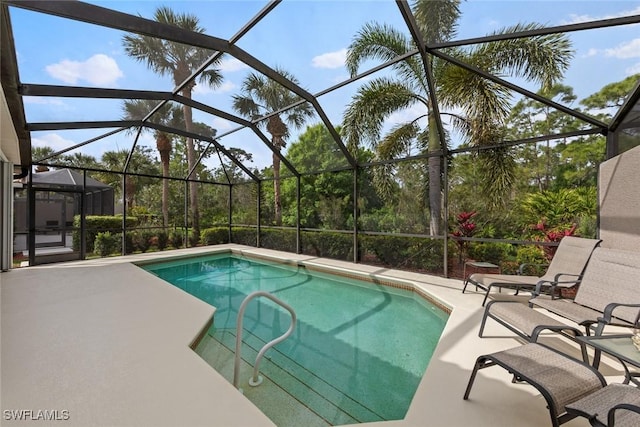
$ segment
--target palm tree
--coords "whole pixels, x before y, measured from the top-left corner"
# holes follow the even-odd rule
[[[279,111],[301,100],[301,98],[276,82],[260,74],[250,73],[245,79],[242,85],[242,94],[233,96],[233,108],[240,114],[253,120]],[[282,209],[280,191],[280,160],[279,153],[286,145],[285,139],[289,136],[289,126],[300,128],[306,120],[314,115],[314,111],[309,103],[303,103],[285,111],[272,115],[265,121],[260,122],[271,136],[271,144],[275,151],[272,155],[274,179],[275,219],[277,226],[282,224]],[[276,69],[277,72],[295,84],[298,83],[294,76],[284,70]]]
[[[129,156],[129,151],[125,149],[120,150],[104,152],[101,157],[101,165],[106,171],[100,174],[101,180],[114,188],[119,189],[126,194],[126,205],[130,209],[136,206],[136,195],[139,184],[145,183],[146,179],[136,176],[127,176],[126,183],[126,187],[122,189],[122,175],[120,174],[105,172],[121,169]],[[151,149],[137,146],[134,151],[130,161],[133,169],[140,173],[148,175],[155,175],[158,173],[157,164],[151,154]]]
[[[132,100],[124,102],[123,106],[124,114],[123,120],[140,120],[147,116],[147,114],[155,108],[157,101],[145,100]],[[172,139],[170,135],[162,131],[154,130],[154,137],[156,141],[156,146],[160,155],[163,177],[169,177],[170,156],[172,149]],[[153,122],[166,126],[176,125],[178,123],[183,123],[183,118],[182,111],[177,107],[173,107],[169,104],[166,104],[156,112],[153,117]],[[167,227],[169,223],[169,182],[166,178],[162,180],[162,204],[163,226]]]
[[[128,55],[145,64],[151,69],[159,74],[172,76],[175,86],[179,85],[186,81],[192,73],[209,59],[213,52],[204,49],[142,35],[127,35],[123,37],[124,48]],[[197,16],[189,14],[179,14],[166,7],[160,7],[155,11],[154,19],[158,22],[175,26],[194,32],[203,33],[206,31],[199,25]],[[197,182],[191,181],[189,186],[193,233],[195,238],[199,238],[200,229],[199,222],[198,191]],[[211,68],[219,64],[218,60],[207,69],[199,75],[199,82],[215,87],[219,86],[223,79],[219,69]],[[197,160],[193,139],[187,137],[187,159],[189,170],[193,169]],[[185,127],[187,132],[193,132],[192,110],[190,106],[183,105]],[[191,99],[195,81],[191,81],[181,89],[181,93],[186,99]]]
[[[351,146],[357,145],[363,137],[376,149],[378,156],[388,159],[412,149],[434,154],[442,149],[429,93],[425,70],[419,56],[413,56],[392,66],[395,76],[376,78],[364,84],[359,90],[345,112],[344,127],[346,140]],[[434,72],[434,81],[440,108],[460,110],[462,114],[450,114],[452,125],[473,145],[492,144],[499,138],[510,108],[510,91],[500,85],[477,74],[435,57],[428,57]],[[568,66],[572,53],[569,40],[563,35],[547,35],[477,44],[470,47],[446,49],[447,54],[494,75],[509,75],[535,82],[547,87],[560,79]],[[346,64],[352,76],[356,75],[360,65],[368,59],[387,61],[414,50],[416,46],[410,37],[388,26],[370,22],[361,29],[348,49]],[[419,0],[414,4],[413,11],[426,43],[449,41],[455,34],[460,15],[459,0],[432,1]],[[439,156],[432,156],[428,158],[430,229],[432,235],[440,235],[441,205],[441,160]],[[484,164],[492,164],[485,171],[495,173],[488,189],[498,191],[509,187],[514,164],[506,152],[488,154]],[[380,138],[386,120],[391,114],[415,106],[420,106],[425,114],[411,121],[396,125]],[[504,33],[534,29],[542,26],[530,24],[503,29]],[[427,125],[422,127],[418,121],[427,118]]]

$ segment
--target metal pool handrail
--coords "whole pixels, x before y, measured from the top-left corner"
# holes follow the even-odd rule
[[[291,322],[289,328],[284,334],[279,337],[274,339],[263,346],[261,350],[259,351],[255,361],[253,375],[249,382],[250,386],[258,386],[262,381],[262,377],[258,375],[259,371],[259,364],[265,352],[275,345],[281,342],[290,336],[294,330],[297,317],[295,311],[290,306],[266,291],[255,291],[247,296],[241,304],[238,312],[237,321],[236,343],[235,352],[234,370],[233,383],[234,387],[238,388],[239,365],[243,330],[243,319],[246,306],[252,299],[263,296],[268,298],[288,310],[291,315]]]

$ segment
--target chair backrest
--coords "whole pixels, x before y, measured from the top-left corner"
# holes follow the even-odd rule
[[[579,275],[583,273],[588,262],[595,247],[600,243],[600,239],[593,239],[570,236],[565,236],[561,241],[551,262],[547,270],[542,279],[551,281],[554,280],[555,276],[560,273],[575,275]]]
[[[602,312],[608,303],[635,303],[640,304],[640,251],[625,251],[617,249],[599,247],[594,250],[585,270],[583,278],[574,301],[579,304]],[[614,311],[615,317],[633,323],[638,313],[638,308],[620,307]]]

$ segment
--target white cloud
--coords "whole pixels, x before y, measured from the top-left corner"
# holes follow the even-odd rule
[[[234,83],[229,81],[225,81],[218,87],[213,87],[209,85],[201,83],[197,83],[194,88],[193,93],[199,95],[205,95],[215,93],[225,93],[230,92],[237,88],[237,85]]]
[[[418,103],[408,108],[391,114],[386,120],[385,125],[392,127],[398,124],[402,123],[406,123],[412,121],[421,116],[425,116],[427,112],[426,107],[422,104]],[[422,126],[426,124],[426,117],[422,117],[418,123]]]
[[[25,96],[22,101],[26,104],[50,105],[62,106],[66,105],[59,99],[56,99],[48,97],[32,96]]]
[[[59,151],[63,149],[67,148],[76,144],[75,142],[64,138],[57,134],[53,133],[49,133],[36,138],[32,138],[32,145],[39,147],[45,147],[43,146],[51,147],[55,151]]]
[[[622,43],[615,48],[607,49],[605,51],[606,56],[609,56],[621,59],[626,59],[631,58],[640,57],[640,37],[627,42]]]
[[[639,73],[640,73],[640,63],[636,63],[636,64],[632,66],[625,69],[626,76],[627,75],[633,75]]]
[[[220,132],[223,131],[229,130],[233,128],[232,124],[226,120],[222,119],[218,117],[214,117],[212,124],[212,127],[218,131],[218,133],[222,133]]]
[[[347,80],[351,77],[350,75],[345,73],[337,76],[332,79],[331,78],[332,83],[339,84],[337,83],[341,83]],[[364,82],[365,80],[366,79],[370,77],[371,76],[368,76],[365,78],[360,79],[361,82]]]
[[[249,66],[235,58],[229,58],[221,61],[219,67],[222,72],[232,72],[241,70],[249,68]]]
[[[598,49],[594,48],[590,48],[584,56],[585,57],[592,57],[597,55],[601,52]]]
[[[221,86],[216,89],[217,94],[218,93],[223,93],[230,92],[237,88],[238,86],[234,83],[230,81],[225,81]]]
[[[337,51],[325,53],[314,57],[312,60],[312,66],[316,68],[322,68],[335,69],[344,66],[346,58],[347,53],[347,49],[345,48]]]
[[[97,86],[107,86],[114,85],[116,81],[124,75],[113,58],[103,54],[95,54],[84,62],[68,60],[66,59],[58,63],[46,66],[46,70],[51,76],[68,84],[76,84],[80,81],[85,81]]]
[[[626,11],[622,11],[615,14],[602,16],[595,16],[574,14],[570,14],[568,20],[561,21],[561,25],[572,24],[586,22],[596,20],[609,19],[636,15],[640,14],[640,6],[633,9]]]

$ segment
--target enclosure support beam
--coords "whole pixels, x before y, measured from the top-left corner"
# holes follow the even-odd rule
[[[261,221],[261,197],[262,185],[262,181],[258,181],[257,184],[257,199],[256,203],[257,207],[257,216],[256,220],[257,224],[256,247],[260,248],[261,244],[260,240],[261,224],[260,219]]]
[[[358,174],[359,170],[357,166],[353,170],[353,262],[357,264],[360,260],[358,246],[358,200],[359,196],[358,185]]]
[[[80,253],[80,259],[82,260],[86,259],[86,211],[85,213],[86,205],[86,175],[87,171],[83,169],[83,175],[82,194],[80,200],[80,229],[79,233],[80,237],[79,247]],[[101,214],[103,213],[101,209]]]
[[[184,248],[188,247],[188,242],[189,222],[189,183],[186,179],[184,182],[184,219],[183,223],[184,227],[183,244]]]
[[[444,231],[443,232],[443,274],[445,278],[448,278],[448,244],[449,236],[448,232],[449,228],[449,212],[448,197],[449,193],[448,188],[449,184],[448,179],[448,168],[446,167],[448,155],[444,157],[444,161],[445,165],[443,173],[443,218],[444,223],[443,226]]]
[[[127,176],[125,172],[122,176],[122,184],[123,204],[122,227],[121,225],[122,230],[121,245],[121,254],[126,256],[126,231],[127,209],[127,190],[126,192],[127,184],[126,186]]]
[[[297,204],[296,209],[296,253],[302,253],[301,246],[301,226],[300,222],[301,210],[300,203],[301,205],[301,178],[299,174],[296,178],[296,200]]]
[[[29,266],[33,266],[36,265],[35,247],[36,243],[35,208],[36,202],[35,192],[33,188],[33,183],[32,181],[33,171],[31,167],[29,172],[28,187],[28,229],[29,227],[28,238]]]
[[[13,176],[13,164],[10,162],[5,162],[0,159],[0,185],[2,189],[0,199],[0,271],[8,271],[12,266],[13,244],[13,190],[12,186]]]
[[[232,213],[233,205],[232,207],[233,199],[233,185],[229,184],[228,189],[229,187],[228,196],[228,240],[230,244],[233,240],[232,239]]]

